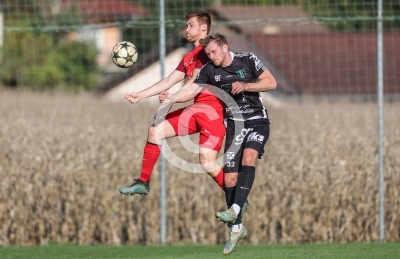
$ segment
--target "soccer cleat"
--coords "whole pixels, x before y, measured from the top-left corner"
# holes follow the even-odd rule
[[[118,189],[121,194],[128,195],[140,194],[141,195],[147,195],[150,193],[150,189],[149,182],[151,181],[142,181],[138,179],[135,179],[135,181],[132,185]]]
[[[215,213],[215,217],[220,221],[224,222],[225,223],[231,223],[236,221],[237,217],[235,211],[231,208],[227,210],[222,212],[217,212]]]
[[[241,220],[243,220],[245,211],[246,211],[248,206],[250,205],[247,199],[246,201],[243,205],[242,209],[241,210]],[[230,229],[233,226],[236,221],[235,219],[235,222],[228,222],[227,225]]]
[[[224,255],[228,255],[232,253],[235,249],[237,245],[238,242],[243,239],[248,235],[248,233],[247,229],[243,226],[243,228],[238,232],[230,232],[230,235],[229,240],[226,244],[224,248],[223,253]]]

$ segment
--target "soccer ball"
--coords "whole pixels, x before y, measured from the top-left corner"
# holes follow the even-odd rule
[[[131,66],[137,61],[138,55],[137,49],[133,43],[127,41],[123,41],[118,43],[113,47],[111,54],[112,61],[113,61],[116,66],[123,68],[127,68]]]

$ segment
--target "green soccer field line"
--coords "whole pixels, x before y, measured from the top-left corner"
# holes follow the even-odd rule
[[[65,245],[52,244],[54,245],[38,246],[16,247],[12,246],[0,248],[0,258],[5,259],[20,259],[24,258],[35,259],[48,259],[52,258],[63,259],[99,258],[103,259],[147,258],[160,258],[167,259],[171,258],[184,259],[220,258],[225,257],[222,253],[223,245],[185,245],[163,246],[107,246],[103,245],[91,246]],[[391,259],[400,258],[400,243],[360,243],[356,244],[329,244],[295,245],[239,245],[235,252],[230,256],[234,258],[311,258],[330,258],[335,259],[358,258],[362,259],[389,258]]]

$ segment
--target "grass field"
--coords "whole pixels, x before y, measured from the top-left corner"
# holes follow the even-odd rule
[[[12,247],[0,248],[1,259],[20,259],[27,258],[31,259],[64,258],[111,258],[115,259],[120,258],[164,258],[162,259],[174,258],[178,259],[193,258],[199,259],[206,258],[224,258],[221,252],[224,246],[202,246],[190,245],[168,246],[95,246],[55,245],[50,245],[46,246]],[[238,246],[237,250],[229,256],[232,258],[336,258],[340,259],[353,258],[360,258],[364,259],[373,258],[399,258],[400,252],[400,243],[359,243],[357,244],[329,244],[307,245],[246,245]]]

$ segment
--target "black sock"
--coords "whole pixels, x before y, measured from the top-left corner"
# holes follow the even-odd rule
[[[235,197],[235,186],[233,187],[225,187],[225,196],[227,207],[229,208],[233,205]]]
[[[242,166],[242,169],[238,176],[236,186],[235,199],[234,203],[238,205],[242,208],[247,199],[253,184],[255,177],[255,167],[253,166]],[[238,216],[238,220],[240,219]]]

